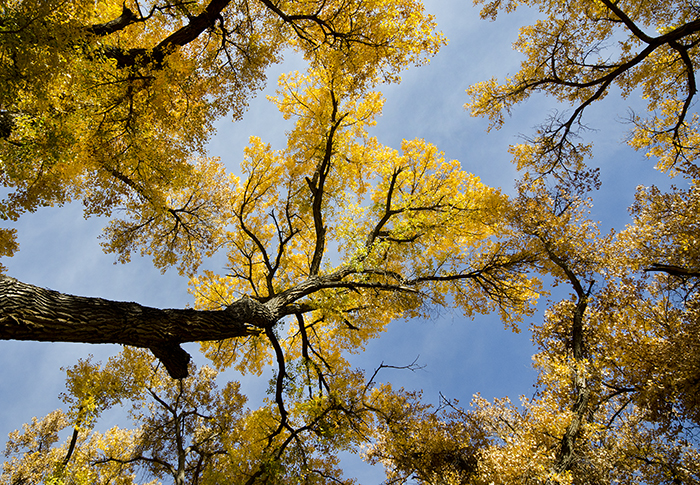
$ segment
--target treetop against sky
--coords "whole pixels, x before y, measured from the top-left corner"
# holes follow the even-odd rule
[[[5,428],[17,429],[31,406],[40,417],[10,437],[0,483],[345,483],[354,476],[371,484],[384,475],[337,456],[363,451],[365,461],[381,466],[389,483],[697,483],[700,458],[696,438],[700,371],[695,280],[699,273],[695,206],[697,115],[694,109],[698,11],[692,3],[653,4],[649,2],[528,2],[529,10],[517,9],[517,2],[480,4],[475,10],[456,2],[8,2],[0,22],[0,158],[6,195],[0,214],[7,223],[1,233],[7,276],[1,276]],[[42,394],[23,402],[9,389],[28,389],[32,380]],[[60,346],[45,341],[111,343],[125,346]],[[270,101],[254,96],[269,77]],[[62,410],[45,395],[62,390]],[[104,225],[100,256],[92,235]],[[633,112],[623,126],[614,117],[624,116],[628,103]],[[467,113],[487,118],[493,130]],[[87,221],[76,221],[81,202]]]

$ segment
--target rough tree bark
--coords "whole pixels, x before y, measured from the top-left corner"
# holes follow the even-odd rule
[[[187,377],[187,366],[191,356],[180,347],[181,343],[189,342],[227,339],[259,333],[261,329],[275,324],[280,317],[279,308],[270,309],[267,305],[246,297],[239,299],[224,310],[216,311],[201,311],[190,309],[157,309],[130,302],[122,302],[69,295],[23,283],[11,277],[0,275],[0,339],[88,343],[110,343],[128,345],[150,349],[156,357],[160,359],[173,378]]]

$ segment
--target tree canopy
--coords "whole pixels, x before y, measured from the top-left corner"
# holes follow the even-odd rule
[[[491,402],[477,396],[467,410],[448,400],[436,412],[420,412],[404,417],[399,425],[387,424],[369,457],[388,464],[392,483],[403,483],[411,476],[421,483],[699,483],[700,459],[697,440],[700,369],[698,354],[697,282],[699,263],[696,259],[698,226],[694,202],[698,184],[697,157],[696,66],[698,59],[698,8],[691,2],[600,2],[483,2],[482,17],[492,19],[523,4],[538,9],[541,18],[533,25],[522,28],[515,47],[525,55],[519,71],[502,84],[494,79],[470,86],[468,107],[474,115],[487,116],[497,129],[515,106],[538,92],[551,95],[567,107],[546,119],[526,142],[510,147],[514,162],[523,172],[510,222],[538,260],[538,269],[569,289],[569,295],[551,303],[542,322],[532,325],[534,340],[540,349],[533,359],[539,374],[536,395],[515,404],[508,398]],[[673,176],[682,175],[683,183],[667,190],[639,185],[631,212],[633,222],[621,231],[602,235],[588,214],[592,201],[588,193],[599,187],[598,168],[587,163],[594,149],[585,139],[585,114],[591,105],[619,92],[624,97],[640,94],[647,101],[646,113],[632,113],[628,143],[656,160],[656,168]]]
[[[141,241],[133,233],[152,232],[168,250],[154,260],[161,266],[174,264],[178,252],[187,251],[184,266],[190,266],[216,246],[219,200],[211,193],[203,200],[168,198],[168,193],[205,183],[191,158],[201,152],[212,131],[212,121],[226,114],[237,120],[245,111],[248,97],[263,85],[266,67],[281,60],[285,48],[301,51],[312,67],[333,61],[351,68],[358,89],[369,88],[379,80],[396,81],[399,69],[434,53],[442,41],[434,31],[434,24],[418,2],[291,2],[214,0],[195,2],[106,2],[12,1],[2,7],[1,43],[2,87],[0,91],[2,182],[10,191],[0,206],[2,220],[16,220],[23,212],[76,199],[84,201],[86,215],[110,215],[115,208],[126,208],[130,218],[114,225],[107,246],[128,260],[130,250]],[[0,247],[9,255],[15,248],[12,230],[4,230]],[[215,187],[205,186],[200,189],[215,192]]]
[[[525,483],[699,483],[698,441],[700,381],[698,279],[695,75],[699,9],[692,3],[531,1],[485,3],[482,14],[486,19],[524,4],[539,9],[541,20],[521,30],[516,46],[525,56],[520,71],[500,85],[495,79],[469,87],[469,109],[501,126],[509,112],[535,92],[545,92],[572,108],[546,120],[528,141],[510,148],[521,174],[513,198],[487,186],[424,139],[405,140],[399,149],[384,146],[368,132],[382,110],[381,84],[398,80],[399,70],[433,56],[444,41],[418,1],[225,2],[64,3],[17,1],[3,8],[0,27],[3,81],[0,91],[0,158],[4,185],[11,191],[1,205],[6,220],[47,205],[83,200],[88,216],[124,209],[125,218],[113,218],[105,230],[104,247],[126,262],[135,250],[151,256],[157,267],[177,266],[190,277],[195,309],[161,310],[136,304],[67,295],[0,276],[0,338],[124,344],[124,350],[103,365],[86,358],[69,369],[63,409],[31,422],[10,436],[0,483],[305,483],[346,483],[337,454],[365,447],[367,461],[385,466],[388,483],[454,484]],[[381,383],[382,365],[372,373],[353,368],[348,360],[396,319],[430,316],[438,307],[457,308],[467,317],[494,311],[512,329],[532,314],[543,291],[543,280],[555,286],[541,321],[532,324],[537,393],[517,404],[507,397],[490,401],[477,395],[467,409],[447,398],[434,408],[417,393]],[[628,227],[605,234],[589,216],[599,170],[587,160],[594,148],[582,139],[586,108],[612,94],[615,85],[623,96],[642,93],[648,112],[632,114],[629,144],[655,159],[659,169],[684,181],[669,190],[639,186]],[[274,104],[294,124],[284,149],[275,150],[261,137],[251,137],[238,176],[202,152],[214,119],[227,113],[242,116],[246,100],[264,81],[264,67],[279,60],[285,47],[302,51],[309,69],[282,75]],[[267,399],[258,409],[247,408],[244,388],[216,377],[228,367],[253,376],[274,368]],[[98,432],[95,425],[103,411],[120,404],[129,406],[134,428]],[[218,250],[227,253],[227,272],[197,271],[203,259]],[[198,341],[208,364],[197,369],[179,344]],[[12,230],[4,230],[2,246],[8,256],[15,248]],[[63,445],[58,432],[74,430]]]

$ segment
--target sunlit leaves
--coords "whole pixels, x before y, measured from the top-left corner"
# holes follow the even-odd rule
[[[24,212],[81,198],[88,214],[110,215],[117,208],[148,213],[135,225],[188,227],[164,202],[170,193],[199,180],[186,180],[213,131],[212,122],[224,114],[238,120],[245,110],[249,96],[264,84],[266,66],[281,60],[282,49],[291,48],[304,52],[311,65],[340,67],[359,89],[374,86],[380,79],[397,80],[399,71],[409,64],[423,62],[445,42],[419,2],[237,2],[201,1],[184,4],[168,2],[40,2],[12,1],[2,7],[0,115],[0,180],[11,192],[0,204],[0,218],[14,221]],[[207,235],[198,230],[192,232],[193,241],[168,242],[165,249],[147,249],[159,267],[174,265],[179,257],[188,260],[181,268],[188,271],[198,264],[191,246],[211,246]],[[110,228],[108,248],[120,252],[120,260],[127,260],[135,244],[148,245],[147,239],[173,235],[168,229],[141,231],[139,238],[124,234],[134,232],[134,224],[118,223]],[[5,234],[9,245],[12,234]]]
[[[527,255],[506,241],[511,231],[502,219],[510,204],[501,193],[482,184],[476,176],[463,171],[458,161],[446,161],[436,147],[422,140],[405,141],[399,152],[380,145],[365,132],[381,109],[381,95],[360,89],[345,73],[332,66],[301,75],[297,73],[281,76],[279,96],[274,99],[283,114],[296,120],[285,150],[275,150],[254,137],[245,153],[241,180],[236,184],[231,204],[232,230],[226,235],[229,258],[228,274],[220,277],[210,272],[193,280],[193,292],[202,308],[222,308],[244,294],[264,302],[299,292],[310,311],[302,327],[289,323],[289,340],[281,345],[292,359],[319,351],[326,367],[344,366],[341,352],[362,350],[365,341],[380,334],[391,320],[422,315],[435,306],[458,305],[468,315],[498,307],[512,320],[529,311],[529,304],[536,296],[529,281],[517,268],[530,262]],[[232,359],[268,358],[266,353],[255,350],[261,341],[252,336],[250,352],[235,350],[241,342],[206,344],[208,354],[219,363],[235,364]]]
[[[182,272],[192,272],[200,265],[203,257],[211,256],[220,245],[226,227],[232,217],[230,213],[231,180],[218,160],[210,159],[201,159],[183,173],[179,181],[172,181],[169,187],[164,187],[163,193],[154,193],[149,197],[136,197],[127,199],[124,209],[127,219],[113,219],[105,230],[103,247],[107,251],[116,252],[123,263],[129,261],[132,251],[138,250],[153,257],[154,265],[162,269],[178,264]]]
[[[21,460],[14,460],[6,464],[2,479],[15,480],[29,478],[28,473],[52,473],[62,483],[132,483],[137,473],[181,484],[185,476],[201,478],[206,477],[216,457],[226,453],[225,447],[242,441],[245,398],[239,392],[239,383],[232,382],[219,391],[215,383],[217,372],[205,366],[188,379],[177,381],[170,379],[163,370],[154,365],[154,359],[142,351],[126,349],[122,354],[112,359],[104,366],[83,361],[68,371],[68,391],[65,398],[79,407],[77,414],[69,418],[75,428],[76,443],[58,448],[51,447],[58,439],[55,433],[69,424],[68,417],[58,411],[26,428],[24,434],[16,433],[8,448],[8,454],[25,449]],[[95,421],[101,413],[118,403],[131,406],[130,413],[135,426],[134,431],[113,428],[102,434],[94,429]],[[91,418],[84,412],[89,407]]]
[[[295,34],[301,42],[297,41],[305,50],[305,55],[315,67],[319,64],[326,65],[332,64],[345,66],[347,72],[354,72],[358,82],[370,87],[380,79],[387,81],[399,80],[398,71],[406,65],[426,62],[430,54],[434,54],[444,41],[443,37],[434,33],[435,26],[433,17],[425,13],[423,5],[417,2],[381,0],[355,0],[339,2],[322,2],[310,0],[299,2],[277,2],[277,8],[289,19],[299,18],[298,22],[287,22],[287,32]],[[327,43],[336,48],[327,55],[318,55],[315,49],[305,46],[304,41],[311,47]],[[315,12],[310,17],[307,12]]]

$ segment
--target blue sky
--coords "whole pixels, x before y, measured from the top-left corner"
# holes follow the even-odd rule
[[[465,90],[470,84],[495,76],[501,79],[517,70],[522,57],[510,48],[520,26],[533,19],[535,12],[521,11],[493,22],[481,20],[471,2],[443,0],[426,2],[427,10],[436,15],[439,27],[450,41],[429,65],[405,71],[402,83],[383,89],[386,99],[384,113],[373,132],[383,144],[398,148],[402,139],[421,137],[436,145],[448,158],[461,160],[463,168],[480,176],[485,183],[511,193],[516,173],[506,149],[510,143],[518,143],[518,134],[528,134],[556,105],[546,98],[534,98],[517,108],[502,130],[486,134],[487,120],[470,118],[462,105],[467,101]],[[423,389],[426,401],[437,403],[439,393],[467,404],[475,392],[485,397],[532,395],[535,375],[531,368],[532,347],[526,322],[520,335],[504,329],[496,316],[484,316],[468,321],[459,312],[446,309],[430,321],[393,322],[386,334],[369,344],[366,351],[354,359],[358,366],[369,370],[382,363],[405,366],[419,356],[418,363],[425,367],[417,372],[387,371],[382,377],[406,388]],[[146,259],[137,257],[128,265],[114,264],[115,256],[102,254],[97,238],[105,221],[97,219],[84,220],[80,205],[58,208],[48,208],[27,216],[17,224],[21,249],[17,256],[5,262],[9,275],[22,281],[68,293],[137,302],[154,307],[182,308],[193,301],[187,291],[187,281],[172,270],[163,275]],[[3,437],[35,416],[42,416],[60,406],[57,396],[63,389],[65,375],[60,369],[92,354],[102,360],[119,352],[119,346],[64,344],[0,341],[0,433]],[[635,185],[663,182],[652,168],[653,163],[621,143],[628,128],[617,120],[625,116],[627,105],[639,103],[633,96],[625,102],[613,97],[590,110],[585,121],[598,131],[588,134],[595,143],[593,164],[602,168],[603,187],[596,195],[593,216],[606,229],[623,227],[629,220],[626,209],[632,203]],[[253,100],[243,122],[233,123],[226,119],[218,123],[218,134],[210,145],[210,155],[220,156],[232,172],[237,170],[248,137],[255,134],[279,149],[285,145],[284,131],[290,126],[264,97],[274,91],[277,75],[297,67],[298,59],[290,55],[290,61],[269,71],[267,90]],[[380,470],[365,469],[352,461],[348,463],[348,477],[356,473],[362,483],[379,483],[383,475]],[[267,378],[245,378],[243,391],[259,397],[267,385]],[[223,270],[223,258],[215,258],[205,265],[214,270]],[[187,351],[196,352],[197,345],[188,345]]]

